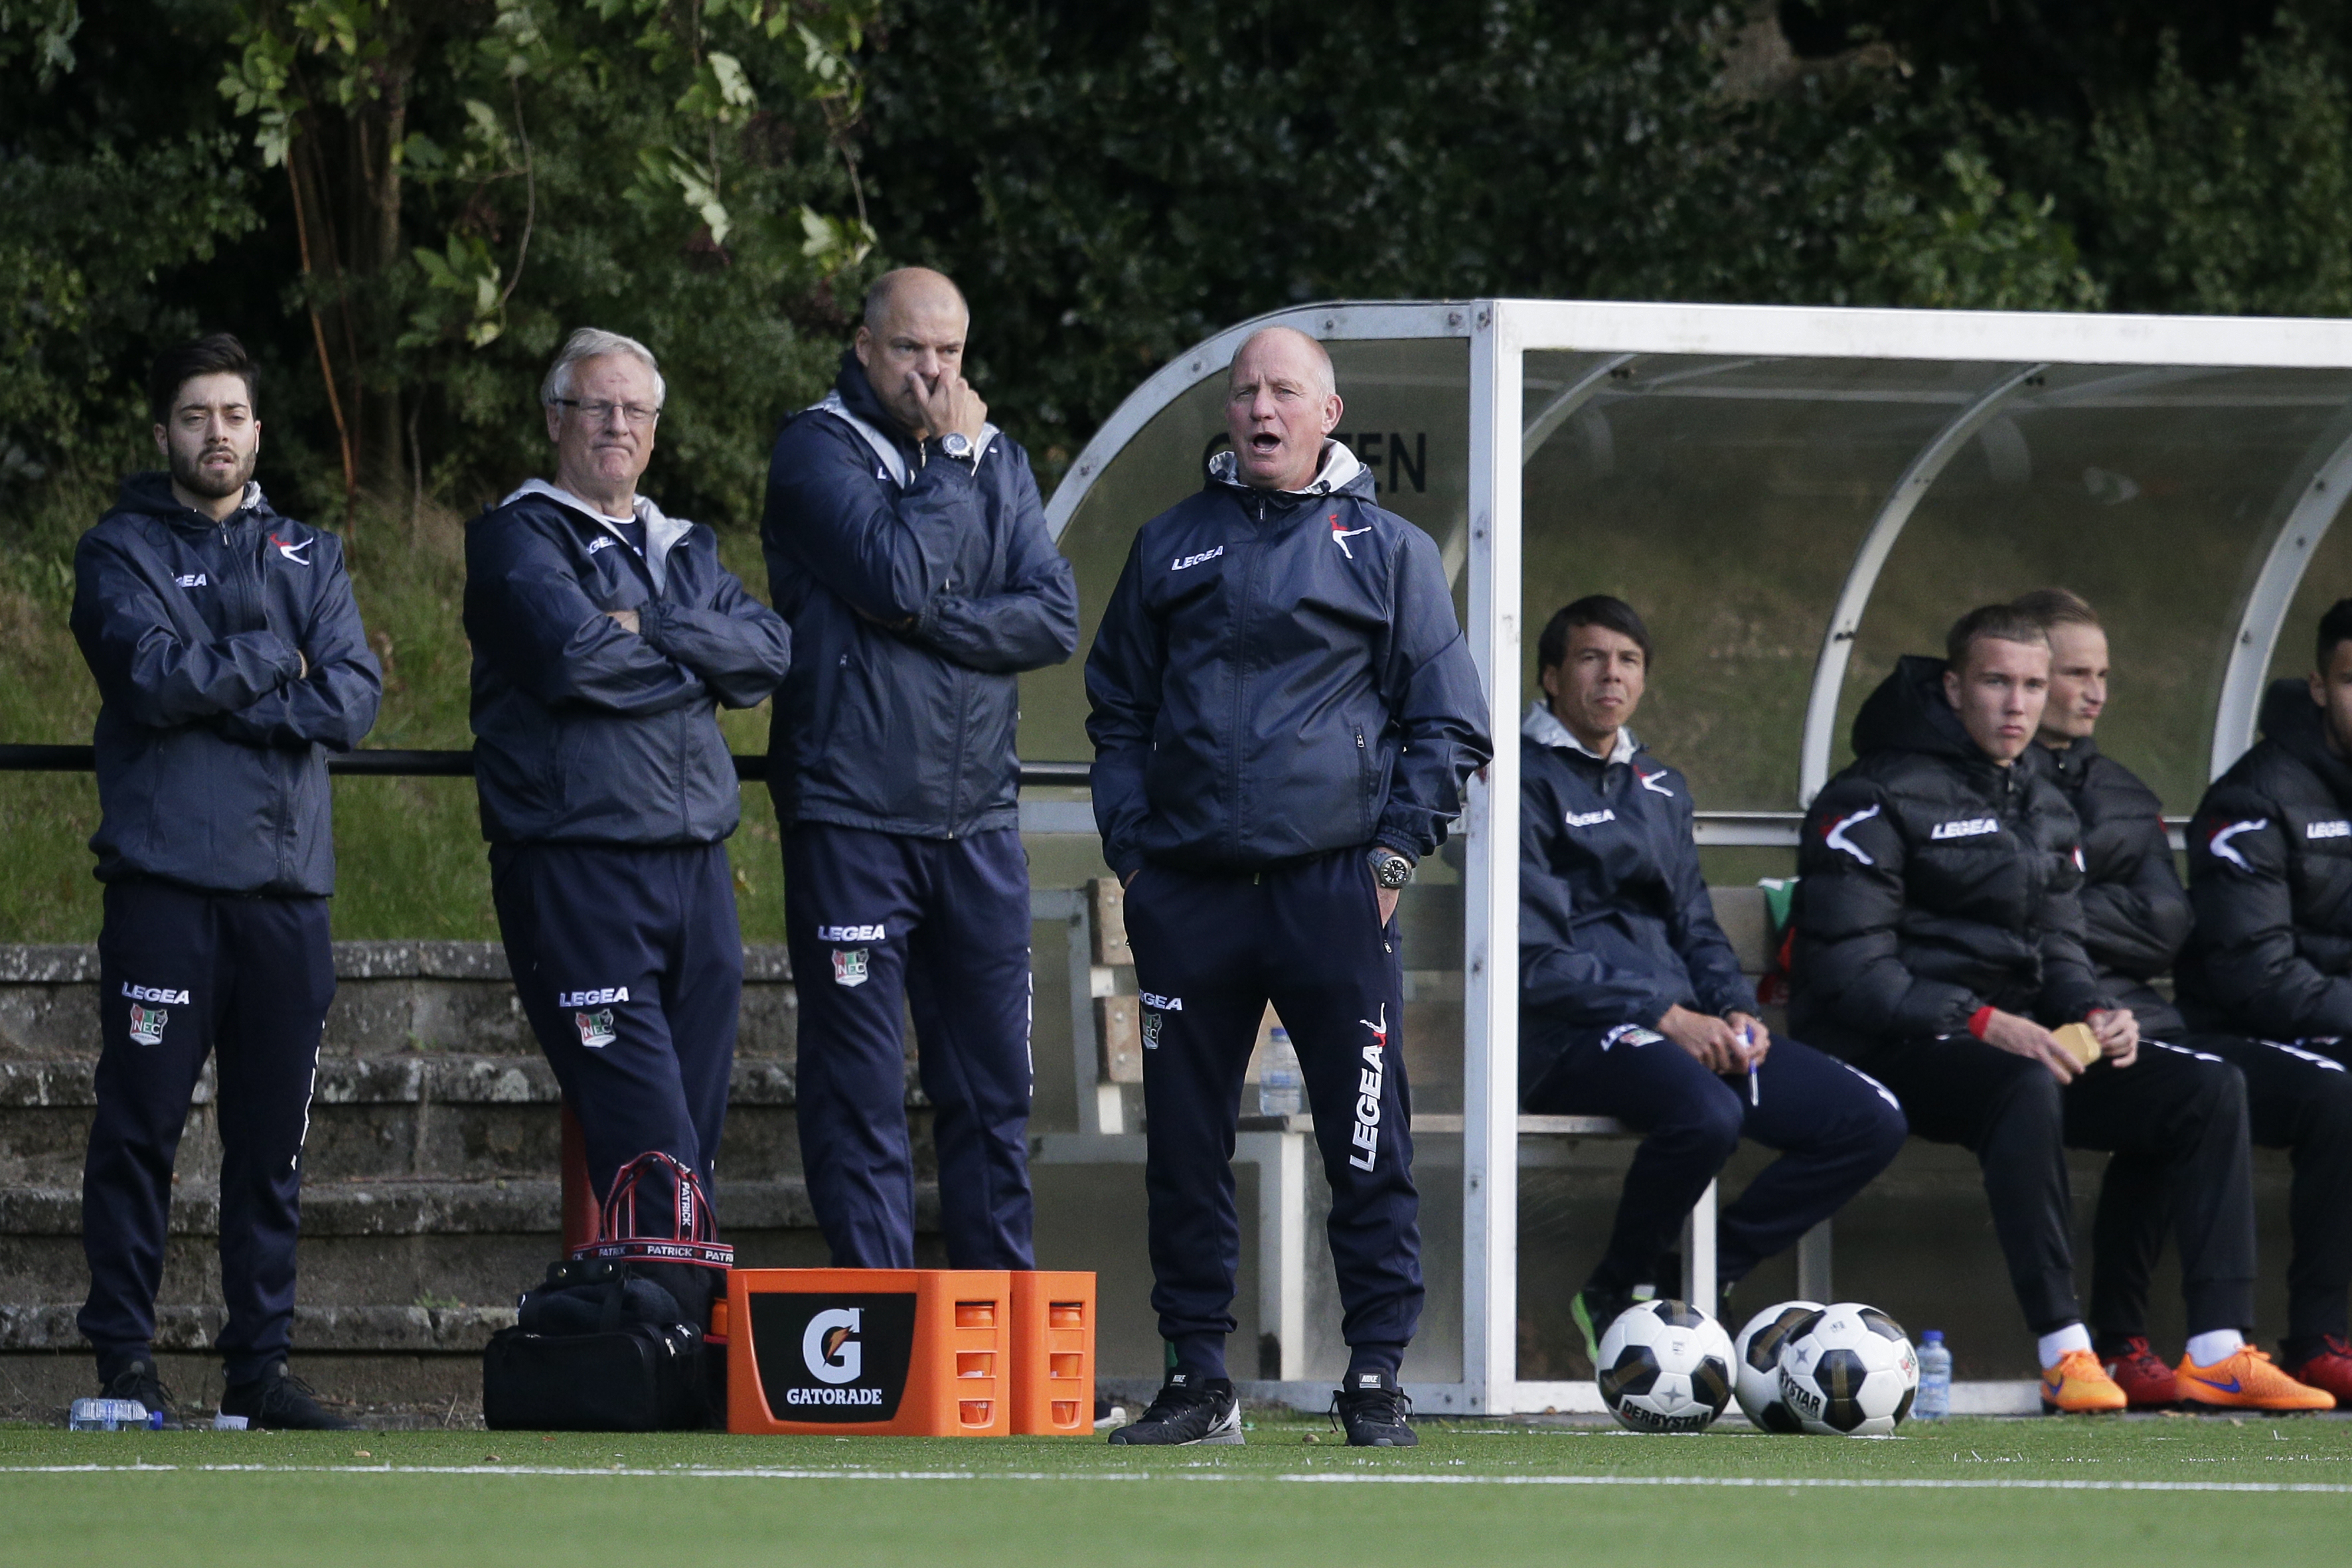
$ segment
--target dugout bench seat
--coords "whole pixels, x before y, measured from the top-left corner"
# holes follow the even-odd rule
[[[1038,889],[1032,893],[1033,921],[1066,924],[1078,1128],[1032,1136],[1032,1161],[1043,1164],[1140,1164],[1143,1161],[1140,1010],[1123,919],[1123,893],[1115,879],[1105,877],[1078,889]],[[1234,1162],[1258,1171],[1260,1377],[1282,1382],[1305,1378],[1312,1116],[1243,1116],[1235,1142]],[[1757,887],[1711,888],[1716,914],[1752,982],[1769,967],[1771,934],[1764,892]],[[1554,1164],[1578,1140],[1638,1137],[1611,1117],[1522,1114],[1517,1120],[1521,1166]],[[1716,1297],[1717,1186],[1710,1183],[1685,1225],[1681,1287],[1685,1300],[1712,1304]],[[1831,1226],[1827,1221],[1801,1239],[1798,1254],[1799,1294],[1814,1300],[1832,1300]],[[1416,1112],[1410,1123],[1416,1141],[1461,1137],[1465,1120],[1459,1112]],[[1406,970],[1406,994],[1459,994],[1459,974]],[[1268,1030],[1276,1021],[1270,1008],[1245,1078],[1245,1090],[1257,1082]],[[1769,1006],[1761,1016],[1777,1033],[1783,1026],[1780,1009]]]

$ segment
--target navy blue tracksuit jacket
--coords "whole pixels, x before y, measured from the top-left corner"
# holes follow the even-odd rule
[[[800,993],[798,1116],[810,1196],[837,1267],[910,1267],[914,1259],[914,1166],[905,1110],[904,1020],[912,1012],[939,1157],[941,1226],[951,1267],[1029,1268],[1032,1215],[1025,1136],[1030,1100],[1029,879],[1018,832],[1018,673],[1067,659],[1078,637],[1073,571],[1050,540],[1025,453],[991,426],[969,463],[912,440],[881,405],[851,353],[828,398],[786,422],[774,446],[762,535],[773,596],[801,650],[772,728],[771,785],[783,824],[789,939]]]
[[[709,529],[668,517],[640,497],[634,520],[604,520],[576,498],[534,480],[467,525],[465,624],[474,649],[472,718],[481,823],[491,846],[492,890],[519,998],[583,1125],[590,1179],[602,1195],[621,1164],[649,1150],[671,1153],[709,1184],[724,1117],[743,971],[740,940],[724,840],[739,824],[740,789],[716,710],[753,706],[769,696],[790,661],[790,630],[722,565]],[[626,631],[607,612],[635,610],[640,630]]]
[[[1538,699],[1522,722],[1520,1079],[1525,1107],[1537,1113],[1611,1115],[1645,1134],[1626,1178],[1610,1241],[1588,1284],[1603,1298],[1627,1296],[1636,1285],[1678,1286],[1657,1276],[1687,1214],[1746,1134],[1782,1152],[1718,1217],[1718,1278],[1733,1283],[1841,1206],[1898,1153],[1907,1130],[1895,1096],[1858,1071],[1788,1037],[1774,1037],[1755,1080],[1718,1077],[1655,1028],[1672,1007],[1719,1016],[1757,1012],[1756,996],[1714,914],[1696,842],[1688,783],[1624,731],[1606,759],[1586,751]]]
[[[84,1184],[83,1239],[92,1286],[79,1325],[98,1352],[102,1381],[151,1353],[176,1150],[205,1059],[216,1056],[222,1160],[219,1241],[227,1321],[217,1342],[231,1384],[254,1381],[290,1351],[302,1143],[324,1016],[334,988],[326,900],[335,883],[326,754],[352,748],[373,725],[382,688],[336,538],[275,513],[255,485],[219,522],[180,504],[163,473],[126,479],[117,504],[79,543],[71,626],[102,697],[95,736],[102,822],[91,842],[107,894],[100,942],[101,1052]]]
[[[1462,781],[1490,754],[1485,706],[1435,545],[1420,529],[1375,505],[1371,477],[1341,443],[1327,444],[1322,469],[1303,490],[1271,492],[1236,483],[1232,453],[1216,454],[1202,490],[1140,529],[1087,660],[1094,799],[1108,863],[1127,879],[1126,915],[1142,1000],[1153,1303],[1181,1367],[1202,1377],[1222,1376],[1239,1247],[1230,1165],[1241,1087],[1260,1017],[1271,1002],[1297,1046],[1333,1200],[1328,1223],[1354,1380],[1397,1368],[1423,1303],[1396,926],[1381,921],[1368,852],[1377,843],[1420,858],[1439,846],[1460,806]]]

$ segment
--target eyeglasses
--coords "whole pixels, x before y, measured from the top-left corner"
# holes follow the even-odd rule
[[[584,401],[570,398],[550,399],[551,404],[575,410],[590,424],[599,426],[606,424],[616,408],[621,412],[629,426],[639,428],[648,426],[657,418],[661,411],[658,407],[602,400]]]

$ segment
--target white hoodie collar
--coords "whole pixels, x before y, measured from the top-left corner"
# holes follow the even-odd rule
[[[1538,744],[1569,751],[1608,763],[1629,763],[1639,744],[1630,729],[1621,725],[1613,749],[1605,759],[1583,744],[1558,719],[1542,698],[1534,699],[1521,726],[1523,737]]]
[[[1304,489],[1275,492],[1282,495],[1297,497],[1321,497],[1334,493],[1352,481],[1364,467],[1345,444],[1333,439],[1325,443],[1321,465],[1314,479]],[[1208,471],[1212,480],[1237,489],[1253,489],[1238,479],[1238,454],[1229,447],[1213,454],[1208,460]]]
[[[668,552],[694,528],[691,521],[668,518],[650,499],[640,493],[634,498],[634,520],[646,528],[645,557],[657,594],[666,589],[666,558]],[[624,544],[629,542],[615,525],[622,521],[607,516],[579,496],[536,477],[526,481],[500,502],[502,507],[528,495],[543,496],[588,518]]]

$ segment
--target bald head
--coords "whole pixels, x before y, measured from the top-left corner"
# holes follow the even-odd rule
[[[1273,326],[1261,329],[1247,339],[1237,353],[1229,374],[1229,388],[1240,385],[1245,371],[1252,375],[1287,373],[1307,378],[1307,383],[1318,396],[1336,394],[1336,377],[1332,362],[1323,343],[1302,331],[1286,326]]]
[[[960,396],[969,313],[962,293],[946,275],[926,268],[904,268],[885,274],[868,289],[853,348],[878,400],[909,435],[919,439],[971,422],[950,415],[939,398]]]
[[[949,310],[969,321],[968,305],[957,286],[944,274],[928,268],[909,267],[890,270],[875,280],[865,295],[862,311],[862,326],[876,336],[885,336],[896,315],[902,312],[925,313]]]
[[[1312,482],[1321,464],[1324,443],[1342,416],[1343,403],[1336,392],[1332,363],[1322,344],[1305,333],[1287,327],[1268,327],[1253,334],[1235,355],[1230,373],[1226,409],[1229,436],[1237,457],[1236,477],[1253,488],[1300,490]]]

